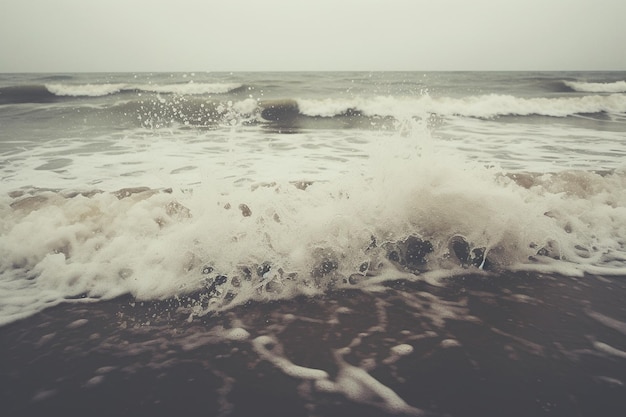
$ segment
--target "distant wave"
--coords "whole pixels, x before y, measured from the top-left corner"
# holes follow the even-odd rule
[[[244,88],[243,84],[233,83],[196,83],[191,82],[182,84],[134,84],[112,83],[89,84],[52,83],[28,85],[19,85],[0,88],[0,104],[29,103],[44,103],[53,102],[63,98],[73,98],[85,97],[89,98],[113,95],[123,93],[142,92],[164,94],[187,95],[227,94]]]
[[[127,114],[149,126],[160,126],[173,122],[195,125],[213,125],[222,123],[263,121],[288,126],[291,122],[296,125],[328,127],[367,127],[371,124],[386,127],[388,121],[403,121],[435,115],[443,117],[464,117],[488,119],[506,116],[523,117],[528,116],[569,117],[579,115],[618,115],[622,118],[626,113],[626,94],[615,93],[552,97],[521,97],[499,94],[490,94],[459,97],[422,95],[416,96],[332,97],[311,99],[290,97],[274,100],[260,100],[250,97],[240,100],[218,96],[235,92],[248,87],[234,83],[200,83],[139,85],[131,84],[73,84],[52,83],[43,85],[16,86],[0,88],[0,104],[25,103],[53,103],[58,101],[81,98],[86,99],[125,94],[125,102],[100,107],[100,111]],[[614,89],[619,84],[613,82]],[[180,97],[186,97],[182,103]]]
[[[81,84],[77,85],[67,84],[46,84],[45,86],[48,91],[56,96],[87,97],[96,97],[114,94],[119,92],[125,88],[125,84]]]
[[[190,83],[183,84],[156,85],[146,86],[142,86],[137,89],[150,92],[191,95],[214,94],[224,94],[233,92],[244,87],[242,84],[232,83]]]
[[[510,116],[515,117],[542,116],[562,118],[583,115],[592,117],[596,115],[603,119],[610,115],[626,115],[626,95],[613,94],[576,97],[542,98],[523,98],[506,95],[486,95],[463,97],[442,97],[420,96],[415,98],[382,96],[365,98],[283,99],[258,101],[252,98],[241,100],[208,100],[204,97],[190,98],[180,101],[174,96],[170,99],[163,98],[125,102],[110,109],[119,114],[129,114],[145,127],[159,127],[177,123],[184,125],[205,126],[266,123],[284,128],[345,128],[382,129],[393,128],[396,122],[403,122],[416,118],[424,119],[434,115],[442,117],[463,117],[485,119]]]
[[[117,84],[81,84],[77,85],[69,84],[46,84],[46,88],[52,93],[58,96],[89,97],[94,97],[110,95],[125,91],[130,91],[149,92],[171,94],[196,95],[211,94],[225,94],[241,88],[242,84],[230,83],[196,83],[191,82],[183,84],[145,85]]]
[[[330,117],[350,115],[378,116],[382,117],[389,116],[401,120],[411,117],[429,114],[437,114],[443,116],[457,116],[483,118],[492,118],[502,116],[526,116],[535,115],[557,117],[565,117],[581,114],[595,114],[600,113],[621,114],[626,113],[626,96],[619,94],[605,95],[594,95],[578,97],[540,98],[523,98],[507,95],[490,94],[488,95],[470,96],[461,98],[421,96],[416,98],[379,97],[367,99],[347,99],[297,100],[299,112],[303,115],[315,117]],[[286,111],[293,112],[293,106],[285,106]]]
[[[595,93],[622,93],[626,92],[626,81],[621,81],[606,83],[594,83],[584,82],[568,81],[564,81],[565,85],[573,90],[578,92]]]

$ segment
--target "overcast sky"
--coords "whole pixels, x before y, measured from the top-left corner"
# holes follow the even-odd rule
[[[569,69],[626,70],[626,0],[0,0],[0,72],[149,71],[254,71],[277,70],[560,70]]]

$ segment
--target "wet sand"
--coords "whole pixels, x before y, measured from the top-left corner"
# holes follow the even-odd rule
[[[388,282],[384,291],[339,290],[321,297],[265,303],[250,303],[218,315],[190,318],[183,299],[140,303],[128,297],[97,303],[60,305],[27,319],[0,328],[0,401],[3,415],[12,416],[306,416],[358,416],[429,415],[462,417],[541,416],[626,416],[626,277],[590,277],[576,278],[525,273],[457,276],[437,286],[422,282]]]

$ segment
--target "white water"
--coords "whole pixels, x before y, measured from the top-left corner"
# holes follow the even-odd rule
[[[600,95],[590,95],[578,97],[532,98],[526,98],[500,94],[474,95],[463,97],[439,97],[426,94],[421,96],[402,98],[387,96],[380,96],[372,98],[320,99],[302,99],[297,101],[302,113],[311,116],[317,116],[328,117],[343,113],[350,109],[359,109],[367,115],[390,116],[400,116],[400,120],[417,115],[433,113],[443,116],[455,115],[468,117],[489,118],[506,115],[537,115],[557,117],[564,117],[579,114],[590,114],[604,112],[611,114],[618,114],[626,112],[626,95],[622,94]]]
[[[607,93],[622,93],[626,92],[626,81],[621,81],[605,83],[581,82],[569,81],[565,81],[565,85],[577,91],[582,92]]]
[[[231,306],[253,299],[269,299],[321,292],[329,285],[348,285],[347,276],[360,273],[363,263],[376,278],[407,276],[386,259],[384,245],[415,235],[432,242],[434,252],[427,257],[429,270],[459,269],[447,245],[453,235],[462,235],[472,247],[485,248],[491,262],[504,269],[533,269],[579,275],[583,273],[626,274],[626,176],[621,170],[605,177],[586,171],[567,171],[555,174],[533,175],[516,183],[497,166],[488,167],[449,152],[419,123],[403,134],[354,130],[339,135],[331,131],[310,131],[292,135],[262,134],[244,127],[178,136],[175,131],[144,131],[144,135],[108,137],[100,152],[80,152],[80,146],[94,146],[77,140],[54,142],[15,157],[12,169],[4,167],[3,189],[22,192],[2,195],[0,230],[2,324],[71,298],[98,299],[129,293],[141,299],[166,298],[201,288],[218,273],[231,279],[220,288],[208,310],[223,308],[222,299],[230,291]],[[326,260],[338,264],[335,272],[315,278],[310,273]],[[149,187],[153,190],[171,188],[172,192],[111,193],[127,186]],[[253,270],[266,263],[272,267],[249,280],[243,278],[242,266]],[[293,184],[298,181],[313,181],[305,190]],[[209,264],[215,274],[206,276],[200,271]]]
[[[132,84],[110,83],[88,84],[61,84],[55,83],[46,85],[47,90],[58,96],[83,97],[99,97],[118,93],[121,91],[137,91],[161,93],[183,94],[190,95],[219,94],[223,94],[241,87],[241,84],[231,83],[195,83],[192,81],[186,83],[168,84],[163,85],[157,84]]]

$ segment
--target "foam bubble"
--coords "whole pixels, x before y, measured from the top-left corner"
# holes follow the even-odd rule
[[[391,348],[391,352],[396,355],[403,356],[410,355],[413,351],[413,346],[406,344],[401,344],[395,346]]]
[[[444,339],[446,340],[442,340],[440,344],[442,348],[446,348],[444,349],[459,347],[461,346],[460,342],[454,339]]]
[[[84,386],[87,388],[92,388],[96,386],[101,384],[104,380],[106,378],[102,375],[98,375],[91,378],[87,381],[85,382]]]
[[[385,364],[392,364],[398,361],[401,357],[409,355],[413,352],[413,346],[406,344],[402,344],[394,346],[390,350],[390,356],[381,361]]]
[[[229,330],[225,333],[225,337],[230,340],[234,340],[239,341],[244,340],[249,338],[250,334],[249,332],[242,328],[234,328]]]
[[[75,329],[79,327],[81,327],[87,324],[89,320],[85,319],[79,319],[77,320],[76,320],[67,325],[67,328],[71,329]]]

